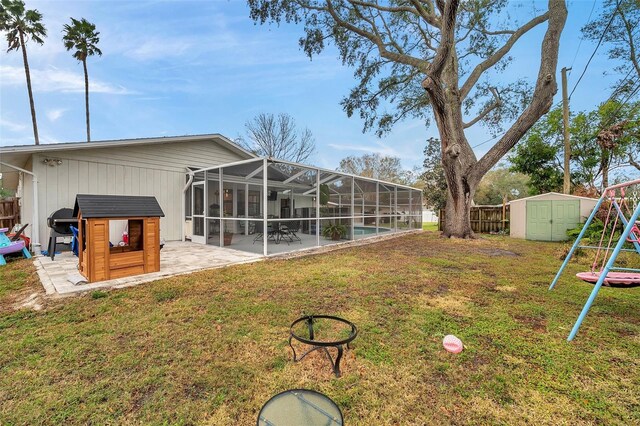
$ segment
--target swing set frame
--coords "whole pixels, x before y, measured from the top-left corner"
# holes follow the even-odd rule
[[[581,273],[576,275],[587,282],[595,282],[593,289],[574,325],[567,339],[569,342],[574,339],[581,325],[603,284],[611,282],[616,282],[616,278],[625,277],[621,282],[627,283],[640,284],[640,269],[615,267],[615,262],[620,252],[627,251],[635,252],[640,255],[640,234],[636,225],[640,212],[640,202],[632,210],[628,209],[630,213],[629,219],[625,218],[624,209],[625,189],[633,185],[640,185],[640,179],[638,179],[607,187],[603,192],[556,275],[549,288],[550,291],[555,287],[562,273],[578,248],[597,249],[596,258],[593,263],[591,273]],[[609,211],[602,235],[598,246],[581,246],[580,243],[600,208],[606,199],[610,202]],[[597,275],[594,270],[598,262],[598,257],[603,247],[604,236],[607,231],[609,218],[613,208],[615,208],[616,217],[603,258],[602,267]],[[612,250],[613,236],[619,219],[624,230]],[[634,250],[624,249],[623,245],[628,241],[634,245]],[[616,202],[616,195],[619,191],[621,195],[621,203]],[[585,279],[588,274],[593,274],[593,279]],[[622,274],[614,271],[622,271]]]

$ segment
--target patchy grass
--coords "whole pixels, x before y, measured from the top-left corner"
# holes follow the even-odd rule
[[[438,223],[436,222],[424,222],[422,225],[423,230],[428,231],[438,231]]]
[[[571,277],[586,268],[589,258],[572,264],[554,292],[546,290],[561,261],[562,245],[487,237],[472,241],[440,239],[435,233],[422,233],[360,247],[289,260],[274,260],[203,272],[110,292],[99,299],[89,295],[49,305],[45,311],[4,312],[0,318],[0,424],[254,424],[259,408],[272,395],[288,388],[303,387],[325,392],[341,406],[348,425],[445,424],[640,424],[640,313],[637,309],[640,289],[602,289],[575,342],[567,343],[565,339],[592,287]],[[317,352],[294,364],[287,343],[289,324],[302,314],[327,313],[344,317],[358,324],[359,334],[342,361],[343,378],[335,379],[322,353]],[[453,333],[465,342],[465,350],[457,356],[442,350],[442,336]],[[14,292],[23,267],[1,270],[3,293]]]
[[[0,312],[13,310],[14,305],[18,304],[32,293],[44,293],[43,289],[39,282],[37,275],[33,266],[32,261],[26,259],[11,257],[7,257],[7,265],[0,267]]]

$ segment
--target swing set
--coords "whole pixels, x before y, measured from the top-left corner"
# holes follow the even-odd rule
[[[621,252],[630,252],[640,255],[640,231],[638,219],[640,212],[640,204],[636,196],[637,191],[635,187],[640,185],[640,179],[607,187],[604,191],[587,220],[551,284],[549,290],[553,289],[573,255],[576,249],[596,249],[596,254],[590,271],[576,274],[578,278],[595,285],[568,337],[568,342],[573,340],[597,295],[602,285],[614,287],[633,287],[640,286],[640,269],[616,266],[616,260]],[[607,213],[598,246],[581,246],[581,241],[596,215],[606,200],[608,204]],[[633,188],[633,196],[631,200],[626,194]],[[629,243],[634,248],[624,248],[625,243]],[[618,236],[617,231],[621,228],[622,232]]]

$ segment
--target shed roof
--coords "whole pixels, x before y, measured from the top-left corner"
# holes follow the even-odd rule
[[[529,200],[535,199],[550,195],[561,196],[559,197],[581,200],[588,200],[592,201],[597,202],[598,198],[595,198],[565,194],[554,192],[547,192],[547,193],[535,195],[533,196],[522,198],[510,201],[508,204]]]
[[[164,217],[164,214],[155,197],[151,196],[137,196],[105,195],[77,194],[73,214],[75,218],[81,210],[83,218],[113,218],[136,217]]]

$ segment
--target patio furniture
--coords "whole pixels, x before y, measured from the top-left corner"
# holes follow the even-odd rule
[[[54,260],[57,244],[57,239],[60,237],[69,237],[73,235],[69,227],[71,225],[77,225],[78,219],[73,217],[73,210],[69,208],[62,208],[52,213],[47,220],[47,224],[50,229],[50,235],[48,245],[48,250],[47,254],[50,256],[51,260]]]
[[[336,426],[344,424],[342,412],[335,402],[325,395],[316,391],[307,389],[292,389],[280,393],[274,396],[265,403],[259,413],[257,422],[257,426]]]
[[[343,344],[349,349],[349,343],[355,339],[358,332],[356,327],[352,322],[335,316],[323,315],[310,315],[301,317],[293,322],[290,327],[289,345],[293,352],[293,358],[294,362],[302,361],[309,353],[318,350],[323,350],[332,366],[335,377],[341,377],[340,364],[343,354]],[[333,326],[340,325],[345,326],[343,331],[347,333],[342,338],[334,336],[334,340],[330,340],[321,336],[320,340],[317,338],[314,326],[318,320],[322,320],[324,326],[320,328],[325,330],[329,329]],[[299,357],[291,343],[293,339],[305,344],[313,347]],[[295,331],[295,326],[304,322],[308,331],[308,337],[304,337]],[[337,354],[335,362],[328,350],[329,346],[337,349]]]
[[[70,229],[73,235],[73,238],[71,244],[71,249],[74,255],[78,257],[78,228],[74,227],[75,226],[70,226]]]
[[[287,238],[290,242],[299,241],[302,245],[302,240],[298,237],[297,232],[299,232],[300,225],[300,221],[294,221],[292,222],[288,222],[288,225],[282,225],[280,229],[281,235],[282,237]]]
[[[12,253],[21,252],[24,257],[28,259],[32,257],[31,256],[28,250],[25,246],[25,240],[11,241],[5,233],[10,229],[6,228],[0,228],[0,266],[6,265],[4,255]]]
[[[264,225],[262,221],[260,221],[255,223],[255,236],[253,240],[253,245],[257,241],[259,241],[263,239],[264,235]]]

